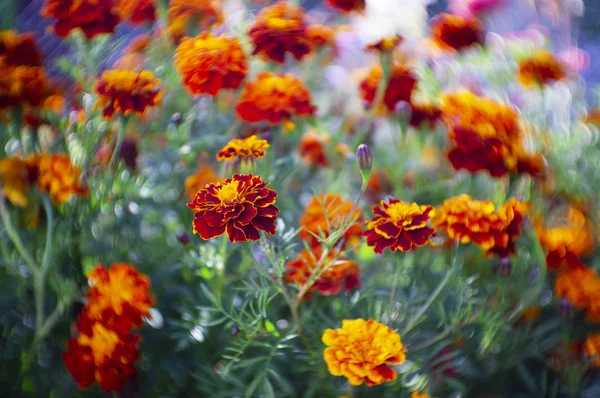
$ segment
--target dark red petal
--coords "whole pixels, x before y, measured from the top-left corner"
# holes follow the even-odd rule
[[[252,220],[258,213],[257,209],[250,203],[244,203],[243,206],[243,211],[237,216],[237,220],[239,224],[244,225],[248,225]]]
[[[222,214],[221,214],[216,211],[210,210],[205,212],[203,217],[207,224],[211,227],[220,227],[224,225],[226,221]]]
[[[263,217],[259,215],[253,219],[251,224],[257,229],[260,230],[264,231],[271,235],[276,233],[275,218],[265,217]]]
[[[412,230],[407,230],[403,231],[403,235],[412,243],[417,246],[421,246],[425,245],[431,236],[434,232],[433,228],[426,227],[418,229]]]
[[[377,226],[376,228],[388,235],[389,237],[393,238],[397,237],[400,233],[401,229],[397,227],[397,226],[390,222]]]
[[[404,252],[409,251],[412,247],[412,243],[405,237],[405,233],[408,231],[403,231],[403,233],[399,235],[395,241],[394,240],[393,245],[391,248],[392,251],[396,251],[399,249]]]
[[[199,234],[202,238],[206,240],[214,237],[222,235],[225,231],[225,225],[218,227],[212,227],[207,224],[203,217],[201,213],[197,213],[193,222],[193,227],[195,232]]]

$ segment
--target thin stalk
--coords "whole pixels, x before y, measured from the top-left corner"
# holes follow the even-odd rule
[[[42,204],[46,213],[47,223],[46,241],[40,272],[34,274],[34,287],[36,316],[36,339],[42,339],[42,336],[38,336],[42,329],[44,322],[44,307],[46,278],[47,272],[49,268],[52,249],[53,234],[54,226],[54,218],[52,205],[48,196],[42,196]]]
[[[52,251],[52,246],[54,227],[54,220],[53,207],[50,199],[46,194],[42,198],[42,204],[46,213],[47,223],[47,230],[45,248],[42,260],[41,269],[43,277],[49,268],[50,264],[50,260]]]
[[[124,140],[125,131],[129,118],[130,117],[121,116],[120,121],[121,121],[119,129],[116,143],[110,161],[109,165],[109,169],[112,169],[115,165],[117,161],[119,154],[121,148]]]

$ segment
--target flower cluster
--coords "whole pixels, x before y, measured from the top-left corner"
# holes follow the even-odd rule
[[[68,342],[67,351],[62,355],[65,365],[81,388],[86,388],[96,382],[106,391],[118,391],[122,389],[123,384],[136,375],[135,363],[139,356],[137,347],[140,337],[131,333],[133,328],[141,326],[144,317],[149,316],[149,311],[155,300],[150,292],[150,282],[148,277],[140,273],[131,264],[117,263],[106,269],[102,264],[95,267],[89,275],[90,288],[87,294],[87,303],[76,324],[79,335]]]
[[[269,143],[263,139],[259,139],[255,134],[245,139],[233,139],[222,149],[217,154],[217,160],[222,161],[231,162],[235,160],[255,159],[259,159],[265,156],[266,152],[266,149],[270,147]]]

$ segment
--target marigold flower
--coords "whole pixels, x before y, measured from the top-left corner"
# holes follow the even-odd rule
[[[67,349],[63,356],[63,361],[80,388],[86,389],[96,381],[106,391],[119,391],[125,382],[136,375],[135,363],[139,355],[137,348],[137,344],[140,340],[139,336],[128,334],[122,335],[115,331],[109,329],[99,322],[86,321],[80,320],[78,327],[80,333],[78,337],[69,340]]]
[[[389,172],[385,169],[375,169],[370,175],[367,188],[366,194],[369,199],[371,203],[379,202],[380,198],[383,194],[387,194],[391,192],[393,188],[393,185],[389,175]]]
[[[329,4],[340,11],[345,12],[359,11],[363,11],[366,7],[365,0],[328,0]]]
[[[564,64],[550,52],[543,50],[544,51],[539,51],[519,61],[518,78],[522,85],[527,87],[534,86],[541,86],[546,85],[552,82],[563,80],[566,76],[566,69]]]
[[[312,131],[307,131],[301,138],[298,144],[298,152],[306,164],[323,167],[327,167],[329,163],[326,156],[325,145],[329,144],[330,140],[329,136],[327,135],[318,134]]]
[[[360,287],[359,275],[360,270],[357,264],[353,261],[344,257],[340,257],[339,253],[335,251],[331,251],[326,259],[321,264],[321,269],[327,269],[312,286],[309,291],[317,290],[321,295],[336,295],[343,289],[347,291]],[[296,283],[300,285],[305,285],[314,271],[323,253],[322,246],[316,246],[309,251],[304,250],[298,255],[296,259],[287,263],[286,281],[289,283]]]
[[[276,233],[275,221],[279,211],[275,204],[277,196],[276,192],[267,188],[268,183],[263,182],[260,176],[244,175],[236,174],[220,183],[210,183],[197,193],[193,200],[186,205],[193,211],[195,216],[193,223],[194,233],[200,235],[202,239],[207,240],[227,232],[228,237],[232,243],[250,240],[256,241],[260,239],[259,231],[264,231],[269,235]]]
[[[266,154],[266,149],[270,147],[269,142],[263,139],[258,139],[257,135],[253,135],[244,139],[233,139],[222,149],[217,153],[217,160],[229,162],[239,159],[244,159],[248,158],[257,159],[264,157]]]
[[[335,35],[336,33],[334,29],[327,26],[322,25],[318,24],[311,24],[306,29],[306,35],[313,48],[317,49],[327,47],[335,47]]]
[[[564,269],[558,276],[555,281],[554,291],[557,299],[565,299],[577,308],[586,312],[589,317],[596,321],[600,321],[600,279],[594,269],[580,265]]]
[[[483,44],[484,30],[483,24],[478,19],[471,17],[441,13],[431,24],[432,37],[433,41],[439,48],[447,51],[450,50],[460,51],[475,45],[479,45]]]
[[[67,154],[50,153],[36,155],[27,161],[36,173],[38,189],[42,192],[49,194],[52,200],[56,204],[62,204],[68,201],[72,195],[87,196],[89,192],[88,188],[81,186],[79,182],[81,172],[79,168],[73,164],[70,158]]]
[[[394,252],[398,250],[405,252],[410,250],[414,247],[419,247],[425,245],[433,234],[434,230],[426,225],[434,212],[433,207],[414,203],[410,204],[392,198],[387,201],[389,202],[381,201],[378,206],[374,206],[372,210],[375,215],[375,217],[366,223],[367,230],[364,235],[367,239],[367,244],[374,247],[375,253],[382,254],[387,247]]]
[[[352,201],[343,199],[341,195],[336,193],[328,193],[313,196],[300,219],[300,225],[302,228],[299,234],[300,238],[310,243],[312,247],[318,246],[320,243],[313,235],[319,236],[323,233],[326,238],[339,229],[347,226],[348,228],[342,237],[338,248],[343,248],[348,244],[352,246],[357,245],[360,241],[362,234],[362,224],[364,217],[362,210],[356,207]],[[354,221],[348,226],[349,221]]]
[[[185,33],[186,27],[194,23],[202,30],[207,30],[214,26],[219,25],[223,22],[223,13],[220,0],[171,0],[169,4],[168,14],[168,29],[171,35],[177,40],[181,38]]]
[[[151,71],[145,70],[138,72],[130,70],[120,69],[104,71],[96,86],[96,90],[99,96],[98,103],[98,107],[104,108],[103,114],[105,118],[110,118],[116,113],[120,113],[127,116],[133,113],[140,115],[144,114],[146,110],[160,104],[162,97],[162,92],[159,87],[160,82]]]
[[[396,47],[402,43],[403,39],[400,35],[384,38],[375,43],[368,44],[365,49],[372,51],[385,52],[389,52],[393,51]]]
[[[597,368],[600,367],[600,333],[596,333],[587,336],[584,345],[584,350],[588,358],[591,362],[593,367]]]
[[[422,393],[418,391],[413,391],[411,395],[411,398],[431,398],[430,395],[426,394],[427,393]]]
[[[176,49],[174,64],[182,77],[182,81],[192,94],[208,94],[215,96],[221,89],[234,89],[239,87],[248,72],[247,60],[238,38],[228,37],[224,35],[216,36],[208,32],[204,32],[194,38],[184,38]]]
[[[203,189],[207,184],[219,182],[223,179],[215,173],[214,168],[208,165],[203,165],[205,166],[200,167],[196,173],[186,178],[185,183],[185,195],[189,200],[193,200],[197,192]]]
[[[593,227],[589,221],[581,211],[575,208],[569,208],[567,214],[566,220],[559,226],[551,228],[545,228],[540,225],[537,229],[538,236],[541,244],[548,252],[546,260],[548,268],[554,270],[559,269],[565,265],[570,266],[577,266],[581,264],[579,257],[589,254],[594,249],[594,238]]]
[[[30,66],[5,66],[0,64],[0,109],[21,107],[22,106],[37,106],[41,104],[45,96],[45,90],[47,83],[45,71],[42,67]]]
[[[24,33],[25,34],[20,34],[11,30],[0,31],[0,65],[25,66],[42,66],[42,57],[36,45],[32,34]]]
[[[358,386],[364,382],[368,385],[372,386],[395,380],[397,376],[396,371],[389,366],[402,363],[406,360],[405,349],[398,334],[387,326],[372,320],[357,319],[355,320],[342,320],[342,329],[326,329],[323,334],[322,340],[327,347],[324,351],[324,357],[329,371],[333,376],[345,376],[351,385]]]
[[[400,101],[411,103],[412,94],[417,85],[417,80],[412,71],[400,64],[394,64],[391,70],[390,79],[383,98],[383,104],[388,111],[392,112]],[[370,107],[374,100],[377,89],[383,75],[383,70],[379,65],[375,65],[370,71],[367,77],[360,82],[360,90],[362,97]]]
[[[299,6],[290,4],[286,1],[280,1],[270,6],[265,8],[257,15],[255,23],[251,27],[248,32],[254,46],[253,55],[260,55],[269,60],[279,63],[284,63],[286,53],[291,53],[296,60],[300,60],[312,51],[311,43],[307,34],[307,24],[305,18],[304,10]]]
[[[0,182],[3,193],[13,205],[24,208],[28,205],[28,194],[30,186],[37,177],[37,170],[29,161],[15,157],[8,157],[0,160]]]
[[[115,330],[125,333],[129,332],[132,328],[141,326],[143,322],[143,317],[148,316],[150,309],[155,302],[150,290],[150,279],[145,275],[137,271],[133,265],[125,263],[115,263],[108,269],[103,265],[98,265],[89,273],[89,281],[91,286],[86,295],[88,302],[83,314],[91,320],[101,322]]]
[[[113,33],[115,28],[120,23],[119,10],[115,0],[45,0],[45,6],[41,12],[41,16],[54,18],[53,29],[55,34],[60,37],[67,37],[72,30],[79,29],[90,39],[99,34],[106,33]]]
[[[118,6],[120,14],[120,17],[123,21],[127,20],[134,24],[141,24],[145,22],[153,23],[156,19],[156,15],[155,0],[118,0]]]
[[[256,81],[246,83],[236,110],[238,115],[242,120],[252,123],[264,121],[274,124],[290,121],[293,116],[312,116],[317,108],[312,105],[310,92],[303,84],[301,79],[295,77],[290,74],[276,75],[269,72],[262,72],[258,76]]]
[[[485,98],[479,97],[469,91],[460,91],[447,94],[442,98],[442,119],[449,131],[449,137],[454,145],[448,153],[448,157],[455,169],[465,169],[471,172],[486,170],[494,177],[499,177],[509,172],[529,172],[536,175],[542,172],[536,168],[542,167],[542,162],[538,155],[527,154],[522,146],[523,136],[516,111],[507,105]]]
[[[434,127],[441,117],[441,109],[437,105],[429,103],[416,104],[412,103],[411,106],[411,115],[409,123],[411,127],[419,128],[424,125],[428,127]]]

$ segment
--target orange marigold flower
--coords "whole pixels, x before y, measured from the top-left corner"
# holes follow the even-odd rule
[[[185,195],[189,200],[193,200],[197,192],[203,189],[207,184],[219,182],[223,179],[215,173],[214,168],[208,165],[203,165],[205,166],[200,167],[196,173],[186,178],[185,183]]]
[[[244,139],[233,139],[222,149],[217,153],[217,160],[230,162],[235,160],[248,158],[257,159],[264,157],[266,154],[266,149],[270,147],[269,142],[263,139],[258,139],[257,135],[253,135]]]
[[[560,273],[555,281],[554,291],[557,299],[563,298],[567,300],[574,306],[588,313],[588,316],[597,321],[600,320],[600,279],[594,269],[580,265],[573,267],[567,268]]]
[[[584,350],[593,367],[597,368],[600,367],[600,333],[594,333],[596,334],[588,335],[584,343]]]
[[[309,41],[314,48],[335,47],[335,35],[336,33],[334,29],[327,26],[322,25],[318,24],[311,24],[306,29],[306,34]]]
[[[397,376],[396,371],[389,366],[402,363],[406,360],[405,349],[401,341],[399,334],[388,327],[374,320],[355,319],[357,320],[342,320],[342,329],[326,329],[323,334],[322,340],[327,347],[324,351],[324,358],[330,373],[335,376],[345,376],[351,385],[358,386],[364,382],[368,385],[372,386],[395,380]]]
[[[227,232],[227,236],[232,243],[250,240],[256,241],[260,239],[259,231],[264,231],[269,235],[276,233],[275,221],[279,211],[275,204],[277,196],[276,192],[267,188],[268,183],[263,182],[260,176],[244,175],[236,174],[220,183],[210,183],[197,193],[193,200],[186,205],[194,212],[193,230],[195,234],[199,234],[203,240],[207,240]]]
[[[310,243],[312,247],[318,246],[319,242],[313,235],[328,237],[337,230],[346,226],[349,227],[341,238],[340,244],[337,248],[344,248],[347,244],[354,246],[359,243],[362,235],[362,224],[364,217],[362,210],[356,207],[352,201],[343,199],[341,195],[336,193],[327,193],[313,196],[300,220],[301,229],[299,234],[300,238]],[[352,224],[347,226],[352,220]]]
[[[10,30],[5,31],[0,31],[0,64],[5,65],[20,66],[18,65],[35,66],[42,66],[42,57],[36,45],[32,34],[20,34]]]
[[[133,265],[125,263],[115,263],[108,269],[103,265],[99,264],[89,273],[89,282],[91,286],[86,295],[88,303],[84,311],[84,316],[93,321],[101,322],[114,330],[118,330],[127,333],[133,328],[141,326],[143,322],[143,317],[148,316],[150,309],[155,302],[150,290],[150,279],[145,275],[137,271]]]
[[[386,52],[390,52],[394,50],[397,46],[401,44],[404,39],[399,35],[390,37],[384,38],[375,43],[370,44],[366,46],[366,49],[371,51]]]
[[[116,113],[120,113],[126,116],[132,113],[139,115],[144,114],[146,110],[160,104],[162,97],[162,92],[159,87],[160,82],[151,71],[145,70],[138,72],[130,70],[120,69],[104,71],[101,77],[96,84],[96,90],[99,96],[98,103],[98,107],[104,108],[103,114],[105,118],[110,118]]]
[[[373,246],[375,253],[381,254],[387,248],[394,252],[398,250],[405,252],[410,250],[414,247],[424,246],[435,231],[426,225],[434,212],[433,207],[414,203],[410,204],[392,198],[386,202],[382,200],[378,206],[374,206],[372,210],[375,215],[373,219],[367,222],[365,234],[368,246]]]
[[[248,33],[254,45],[253,55],[260,55],[269,60],[280,63],[284,63],[286,53],[291,53],[296,60],[300,60],[305,56],[311,52],[311,43],[307,31],[307,24],[305,18],[304,10],[299,6],[290,4],[286,1],[280,1],[270,6],[265,8],[257,15],[256,20],[249,30]]]
[[[67,37],[72,30],[79,29],[90,39],[99,34],[106,33],[113,33],[116,26],[120,23],[119,10],[115,0],[45,0],[45,6],[41,13],[42,16],[55,19],[53,26],[54,33],[60,37]]]
[[[451,50],[460,51],[477,44],[482,45],[484,36],[484,28],[482,22],[473,17],[467,17],[442,13],[431,23],[432,38],[435,44],[440,48],[444,50]]]
[[[87,196],[89,192],[88,188],[79,185],[81,170],[73,164],[70,158],[67,154],[46,154],[35,155],[31,161],[33,166],[37,171],[37,184],[38,188],[41,192],[48,193],[55,204],[62,204],[68,201],[72,195],[83,196]]]
[[[454,145],[448,153],[448,157],[455,169],[465,169],[471,172],[486,170],[494,177],[499,177],[509,172],[529,172],[537,175],[542,171],[536,169],[543,166],[539,155],[531,155],[526,153],[522,145],[524,137],[519,125],[519,119],[516,111],[510,107],[487,98],[480,97],[468,91],[460,91],[447,94],[442,98],[442,118],[449,132],[449,137]]]
[[[293,116],[312,116],[317,108],[312,105],[310,92],[303,84],[302,80],[290,74],[276,75],[269,72],[262,72],[258,76],[256,81],[246,83],[240,100],[236,108],[238,116],[243,120],[251,123],[263,121],[267,121],[272,124],[290,121]]]
[[[581,264],[579,257],[589,254],[594,249],[594,238],[593,227],[591,223],[580,210],[573,208],[569,208],[562,225],[551,228],[545,228],[539,224],[537,231],[541,245],[548,251],[547,258],[547,265],[549,269],[555,270],[559,269],[565,265],[570,266],[577,266]]]
[[[247,60],[238,38],[224,36],[215,36],[208,32],[204,32],[194,38],[184,38],[176,49],[174,64],[182,77],[182,81],[192,94],[202,94],[207,93],[214,96],[222,89],[234,89],[239,87],[248,72]]]
[[[462,244],[473,242],[488,254],[496,254],[502,258],[514,253],[516,240],[520,234],[523,218],[529,209],[529,205],[518,201],[512,197],[504,205],[497,209],[493,202],[474,200],[467,194],[462,195],[445,200],[441,206],[437,207],[432,223],[436,230],[444,231],[450,239],[456,239]]]
[[[0,183],[3,193],[13,205],[24,208],[27,206],[29,189],[31,185],[37,177],[37,171],[36,167],[26,160],[15,157],[8,157],[0,160]]]
[[[45,89],[47,85],[46,75],[43,67],[29,66],[5,66],[0,64],[0,109],[18,107],[27,105],[36,106],[41,104],[45,96]]]
[[[136,375],[135,363],[139,356],[137,345],[140,340],[139,336],[128,334],[121,334],[108,328],[101,323],[82,319],[78,324],[79,336],[69,340],[66,352],[63,355],[63,361],[80,388],[84,389],[96,382],[106,391],[119,391],[125,382]]]
[[[387,194],[391,192],[393,188],[392,182],[390,178],[388,170],[384,169],[379,169],[372,172],[369,179],[367,188],[366,195],[371,203],[378,203],[380,199],[383,194]]]
[[[186,27],[195,24],[202,30],[207,30],[214,26],[219,25],[223,22],[223,13],[220,0],[171,0],[169,4],[168,15],[168,30],[173,37],[178,40],[185,34]]]
[[[331,251],[328,256],[321,265],[321,268],[326,270],[317,281],[314,282],[309,291],[317,290],[321,295],[336,295],[343,289],[347,291],[360,287],[359,276],[360,270],[357,264],[353,261],[344,257],[340,257],[339,253],[335,251]],[[296,259],[287,263],[286,281],[289,283],[296,283],[300,285],[305,285],[314,271],[323,253],[322,246],[316,246],[309,251],[303,250]]]
[[[328,0],[329,4],[333,7],[343,12],[362,11],[366,8],[365,0]]]
[[[307,131],[301,138],[298,145],[298,152],[306,164],[324,167],[327,167],[329,163],[326,156],[325,145],[329,145],[330,140],[328,135],[321,135],[311,131]]]
[[[156,19],[156,15],[155,0],[118,0],[118,4],[121,20],[127,20],[134,24],[141,24],[145,22],[153,23]]]
[[[546,85],[552,82],[563,80],[566,76],[566,68],[564,64],[550,52],[543,50],[535,53],[519,61],[519,66],[518,77],[521,84],[527,87],[532,86],[538,86]]]
[[[390,79],[383,98],[383,104],[388,111],[394,111],[397,104],[401,101],[411,103],[412,94],[417,85],[417,80],[412,71],[400,64],[394,64],[391,71]],[[370,71],[367,77],[361,81],[360,86],[362,97],[370,107],[374,100],[376,92],[383,74],[382,68],[377,64]]]

